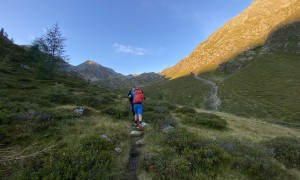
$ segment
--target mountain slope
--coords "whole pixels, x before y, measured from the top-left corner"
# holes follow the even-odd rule
[[[0,157],[0,179],[46,179],[91,179],[121,179],[125,170],[129,156],[129,139],[125,121],[118,121],[114,119],[127,119],[129,112],[127,99],[121,99],[110,91],[93,85],[82,79],[69,73],[57,71],[53,79],[41,79],[36,76],[38,65],[30,58],[42,52],[27,50],[13,43],[0,34]],[[117,153],[113,150],[120,144],[122,151]],[[102,138],[104,134],[109,140]],[[75,109],[84,111],[74,111]]]
[[[246,50],[251,49],[257,46],[264,44],[270,32],[277,28],[295,21],[300,20],[300,0],[255,0],[244,12],[230,20],[222,27],[215,32],[204,42],[198,45],[189,56],[180,61],[172,67],[163,70],[161,73],[167,77],[174,78],[194,72],[198,73],[208,71],[216,68],[220,64],[231,59]]]
[[[300,100],[299,95],[300,83],[299,78],[300,80],[300,61],[299,56],[282,53],[275,53],[277,54],[261,55],[256,56],[250,64],[238,71],[232,74],[222,82],[219,85],[219,92],[222,102],[220,110],[237,114],[243,116],[265,118],[271,120],[285,120],[300,123],[299,115],[300,109]]]
[[[252,49],[241,54],[237,57],[221,65],[219,69],[214,72],[205,75],[201,75],[218,82],[219,88],[219,92],[222,102],[220,110],[237,114],[242,116],[263,118],[275,122],[283,123],[282,120],[298,124],[300,124],[299,114],[300,110],[300,99],[298,95],[300,92],[300,59],[299,55],[300,45],[300,22],[297,22],[283,27],[271,33],[263,46]]]

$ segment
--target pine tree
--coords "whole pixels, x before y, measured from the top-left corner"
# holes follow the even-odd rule
[[[43,54],[44,60],[39,61],[41,72],[49,73],[49,76],[43,75],[41,76],[52,78],[57,70],[58,70],[63,67],[62,66],[67,60],[67,56],[63,53],[65,53],[65,47],[64,43],[66,39],[62,36],[61,31],[57,23],[50,29],[47,29],[47,33],[41,37],[36,39],[32,42],[33,46],[33,47],[37,47],[44,55]]]

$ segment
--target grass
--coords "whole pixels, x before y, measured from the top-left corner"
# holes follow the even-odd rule
[[[165,80],[157,84],[150,86],[149,86],[143,88],[145,96],[151,100],[154,101],[162,101],[170,103],[183,105],[191,107],[199,107],[203,108],[205,106],[204,103],[205,98],[208,91],[208,87],[198,80],[194,78],[191,76],[186,76],[171,80]]]
[[[181,107],[169,111],[172,121],[177,125],[167,131],[163,131],[158,127],[155,126],[146,130],[144,138],[147,145],[144,147],[140,162],[139,175],[141,179],[200,179],[204,178],[223,179],[275,179],[280,178],[297,179],[299,170],[295,170],[292,165],[296,163],[299,154],[298,150],[300,134],[298,130],[263,121],[256,119],[241,117],[226,113],[199,109],[193,110],[187,107]],[[201,125],[201,119],[186,124],[185,119],[188,117],[207,117],[208,113],[212,117],[217,117],[226,121],[227,123],[225,131]],[[275,155],[273,149],[278,148],[290,147],[283,153]],[[295,163],[284,164],[294,154]],[[285,145],[279,139],[286,139]],[[215,122],[209,118],[208,121]],[[152,109],[152,107],[147,108]]]
[[[88,178],[92,177],[99,178],[120,178],[125,169],[128,160],[129,148],[129,143],[128,130],[126,126],[129,122],[117,120],[113,117],[102,114],[98,112],[94,112],[89,116],[78,116],[73,113],[73,105],[66,105],[64,106],[56,107],[53,111],[60,120],[50,120],[50,122],[43,122],[32,119],[28,119],[22,122],[16,122],[10,125],[1,126],[2,137],[5,136],[7,142],[2,144],[1,157],[1,166],[4,171],[1,171],[2,176],[8,178],[17,179],[21,177],[36,178],[41,178],[45,176],[59,178]],[[6,148],[13,155],[12,159],[5,159]],[[99,137],[104,134],[109,137],[111,141],[107,142]],[[113,150],[118,147],[122,149],[121,155]],[[22,157],[19,161],[18,152],[21,152]],[[35,143],[40,144],[39,147],[32,147]],[[49,147],[49,140],[55,146]],[[56,169],[59,169],[59,171],[52,172]],[[28,149],[25,151],[22,149]]]
[[[128,131],[129,108],[128,103],[125,99],[110,91],[90,84],[78,77],[58,71],[54,78],[45,80],[37,78],[34,64],[29,58],[29,52],[11,43],[0,40],[0,93],[1,97],[0,104],[0,176],[6,179],[42,179],[46,178],[53,179],[86,179],[90,178],[103,179],[111,178],[120,179],[126,169],[126,165],[129,158],[129,143]],[[85,107],[84,115],[75,114],[73,109],[78,106]],[[114,107],[112,111],[107,111],[107,107]],[[120,148],[122,152],[117,152],[114,148]],[[105,135],[110,140],[100,138]],[[25,64],[29,68],[22,68]]]
[[[299,124],[299,110],[300,100],[298,95],[300,86],[299,80],[300,76],[299,70],[300,62],[298,56],[277,53],[277,54],[259,56],[255,58],[255,60],[243,69],[236,73],[231,75],[219,85],[219,94],[222,100],[221,111],[233,113],[241,116],[262,118],[270,121],[286,123],[287,126],[290,123]]]
[[[259,141],[275,138],[279,136],[295,137],[300,138],[300,133],[298,129],[291,128],[264,121],[260,119],[242,117],[227,113],[222,112],[218,112],[200,109],[195,109],[201,113],[211,113],[217,115],[227,121],[229,130],[225,134],[228,136],[239,137],[243,138],[250,139],[255,142],[261,142]],[[211,131],[203,129],[200,131],[196,128],[189,128],[194,132],[200,135],[208,138],[216,136],[223,136],[224,132],[216,131]]]
[[[174,127],[165,132],[161,130],[160,126],[154,126],[145,133],[146,145],[143,150],[141,165],[139,171],[139,178],[144,179],[205,179],[209,178],[216,179],[298,179],[300,173],[297,162],[299,157],[299,141],[300,137],[298,115],[300,102],[296,94],[299,89],[298,57],[282,53],[278,53],[270,55],[258,55],[253,61],[235,73],[231,74],[219,71],[203,74],[204,78],[214,81],[219,87],[219,95],[222,101],[221,112],[204,110],[205,106],[203,101],[208,90],[197,86],[201,81],[193,81],[191,76],[162,82],[156,86],[145,87],[145,91],[148,95],[150,100],[166,103],[170,101],[178,105],[184,105],[186,107],[170,109],[159,116],[153,110],[156,105],[149,103],[145,114],[154,124],[164,119],[164,114],[170,114]],[[197,88],[201,88],[202,95],[202,103],[196,103],[186,102],[188,94],[181,98],[182,92],[181,88],[189,83],[190,90],[197,92]],[[224,121],[225,130],[214,128],[206,124],[219,123]],[[193,109],[197,106],[201,108]]]
[[[226,130],[227,128],[227,121],[220,117],[220,116],[210,113],[206,113],[202,112],[200,113],[196,113],[196,110],[191,108],[183,107],[176,109],[174,112],[178,113],[176,115],[181,123],[187,125],[194,127],[200,127],[212,129],[222,130]]]
[[[195,79],[191,76],[187,76],[168,81],[163,81],[150,87],[143,88],[146,98],[144,109],[143,120],[151,125],[143,130],[145,145],[139,158],[139,165],[137,174],[140,179],[299,179],[299,142],[300,134],[299,129],[286,127],[272,123],[276,120],[291,123],[297,123],[298,98],[294,96],[298,88],[298,71],[292,69],[299,65],[295,56],[277,55],[279,56],[260,57],[237,73],[230,75],[220,72],[212,77],[219,85],[222,102],[222,112],[203,110],[208,89],[201,81]],[[54,179],[122,179],[129,157],[130,144],[128,124],[132,122],[125,90],[116,90],[112,91],[94,86],[75,76],[59,73],[53,79],[45,80],[37,79],[34,69],[21,68],[20,64],[24,63],[30,67],[31,63],[27,58],[26,52],[19,49],[13,50],[14,46],[10,45],[9,49],[3,49],[0,60],[7,59],[0,68],[0,168],[0,176],[9,179],[41,179],[45,178]],[[72,112],[76,106],[86,107],[86,113],[81,116]],[[277,102],[272,87],[279,94],[283,93],[282,98],[288,98],[288,101]],[[271,64],[275,66],[270,69],[279,68],[280,72],[262,73]],[[253,68],[264,76],[251,74]],[[277,77],[274,81],[268,81],[271,75]],[[277,111],[288,107],[292,107],[287,111]],[[120,148],[122,152],[117,152],[114,148]],[[265,101],[277,104],[272,106]],[[238,94],[240,98],[235,98],[234,94]],[[288,72],[295,74],[292,78]],[[177,104],[186,106],[178,108]],[[4,45],[0,43],[0,51]],[[289,90],[283,89],[289,86]],[[14,54],[6,57],[10,53]]]

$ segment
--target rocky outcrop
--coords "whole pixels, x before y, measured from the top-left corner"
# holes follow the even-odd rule
[[[256,49],[252,50],[246,51],[239,55],[235,58],[232,60],[226,62],[222,64],[220,64],[218,69],[222,71],[224,71],[231,74],[237,71],[252,61],[258,52],[257,53],[257,49],[255,50]]]
[[[219,66],[219,70],[224,71],[228,73],[233,73],[237,71],[251,62],[257,55],[268,54],[278,53],[278,52],[298,55],[299,53],[300,55],[300,22],[297,22],[290,24],[278,29],[271,33],[266,42],[263,46],[259,47],[257,47],[254,49],[246,51],[242,53],[235,58],[220,65]]]
[[[271,33],[271,34],[262,48],[261,53],[261,54],[279,52],[286,52],[290,54],[300,54],[300,22],[296,22],[291,24],[290,24],[279,29]]]
[[[180,61],[172,67],[163,70],[161,73],[167,77],[175,78],[181,76],[186,75],[192,72],[198,73],[216,69],[220,63],[221,64],[235,57],[243,52],[258,46],[262,46],[271,32],[278,28],[296,21],[300,19],[300,0],[255,0],[244,12],[230,20],[222,27],[208,37],[206,41],[198,45],[190,55]]]

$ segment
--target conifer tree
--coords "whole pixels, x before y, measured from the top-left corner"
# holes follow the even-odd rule
[[[67,60],[67,56],[63,53],[65,53],[65,47],[64,43],[66,39],[62,36],[61,31],[57,23],[50,29],[47,29],[47,30],[46,34],[39,38],[36,38],[32,43],[33,47],[36,47],[45,55],[41,56],[45,58],[41,59],[40,60],[39,65],[39,69],[46,73],[48,73],[44,75],[42,75],[42,78],[46,77],[49,78],[53,78],[55,72],[61,68],[62,68],[63,63],[64,65]],[[38,74],[44,74],[40,72],[39,72]]]

